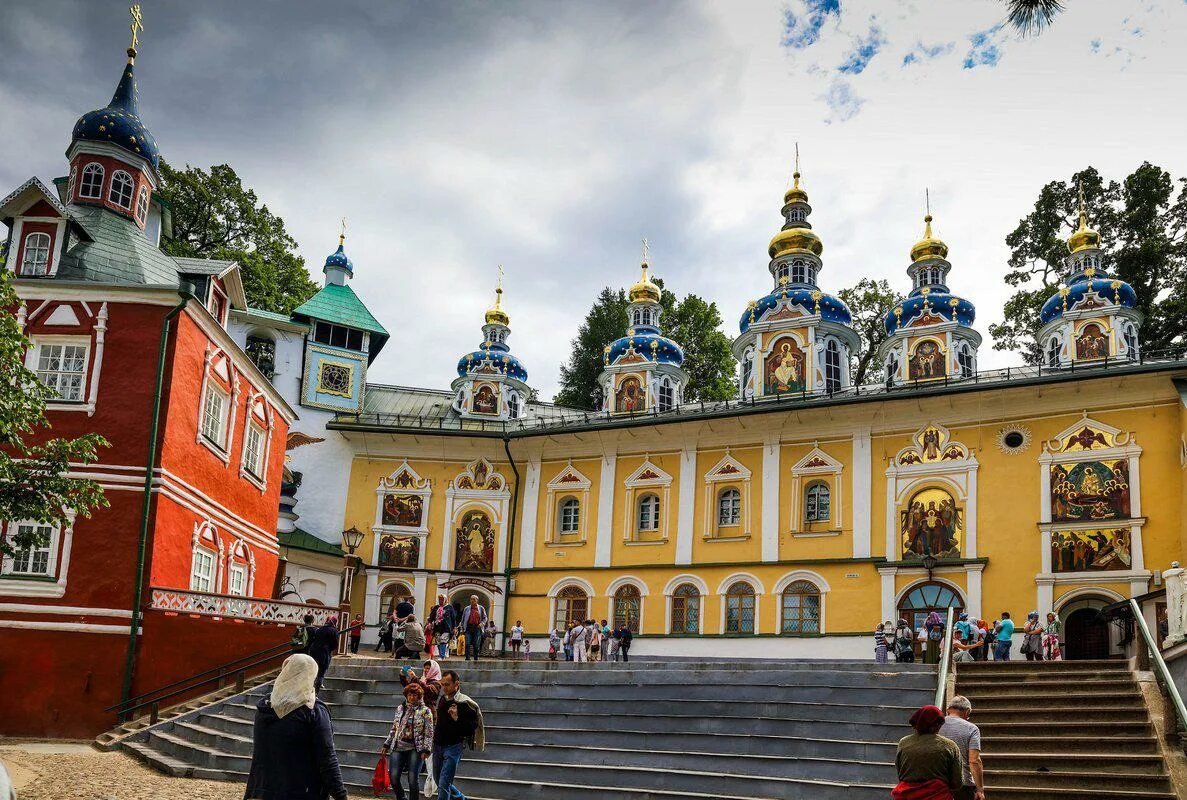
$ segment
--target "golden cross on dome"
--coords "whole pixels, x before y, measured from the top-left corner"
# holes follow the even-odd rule
[[[340,221],[340,246],[344,244],[346,227],[347,227],[346,218],[342,217]]]
[[[144,31],[140,4],[133,4],[129,9],[132,20],[130,27],[131,33],[131,39],[130,50],[135,51],[138,43],[138,33]]]
[[[642,263],[646,265],[649,261],[649,241],[645,236],[642,240]]]
[[[930,199],[929,188],[925,186],[925,210],[927,215],[930,216]]]
[[[503,284],[504,272],[503,266],[500,263],[497,268],[498,280],[497,285],[497,289],[501,292]]]
[[[1077,180],[1079,204],[1079,220],[1081,228],[1086,228],[1086,206],[1083,185],[1082,181]]]

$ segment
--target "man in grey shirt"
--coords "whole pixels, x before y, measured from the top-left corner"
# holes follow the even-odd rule
[[[981,738],[979,728],[968,720],[971,714],[972,707],[970,702],[965,696],[955,695],[948,702],[947,716],[938,734],[955,742],[960,750],[962,762],[964,786],[955,795],[955,800],[985,800],[983,766],[981,760]]]

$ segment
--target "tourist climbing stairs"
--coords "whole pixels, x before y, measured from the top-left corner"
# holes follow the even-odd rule
[[[488,735],[485,752],[466,752],[457,782],[472,800],[532,800],[536,798],[658,800],[885,800],[894,781],[895,741],[910,730],[905,723],[912,710],[930,701],[937,680],[934,667],[853,662],[775,661],[579,664],[491,661],[472,665],[447,664],[462,673],[463,689],[482,705]],[[121,745],[145,761],[175,775],[244,781],[250,765],[252,721],[256,703],[269,689],[267,684],[149,729]],[[322,692],[333,719],[336,745],[351,795],[370,796],[371,776],[396,703],[401,699],[397,665],[388,659],[358,658],[335,661]]]
[[[986,793],[993,800],[1176,800],[1176,794],[1140,689],[1126,661],[994,662],[959,663],[956,678],[956,692],[969,698],[973,706],[972,721],[981,727]]]

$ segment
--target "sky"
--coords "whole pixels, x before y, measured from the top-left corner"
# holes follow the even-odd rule
[[[1148,159],[1178,178],[1187,175],[1184,42],[1187,38],[1187,1],[1075,0],[1043,35],[1023,40],[1006,25],[1000,0],[775,0],[771,2],[475,2],[142,0],[144,24],[137,61],[142,115],[172,165],[229,163],[287,225],[318,282],[344,216],[356,291],[393,337],[369,371],[369,381],[448,389],[459,357],[477,346],[501,263],[515,352],[544,400],[552,396],[578,326],[600,288],[628,286],[637,279],[641,237],[649,238],[654,273],[679,295],[690,291],[717,303],[731,338],[747,302],[771,291],[766,245],[779,228],[797,141],[815,229],[824,242],[822,289],[834,292],[864,277],[884,278],[905,294],[910,246],[921,237],[925,189],[929,189],[936,234],[950,245],[951,289],[976,303],[982,369],[1017,363],[1018,355],[993,350],[988,331],[1007,297],[1005,237],[1032,207],[1042,185],[1091,165],[1117,180]],[[122,70],[128,38],[127,0],[6,0],[0,7],[0,196],[35,174],[47,180],[65,173],[64,154],[75,118],[107,103]]]

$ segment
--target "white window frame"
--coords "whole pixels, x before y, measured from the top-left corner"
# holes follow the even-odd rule
[[[579,534],[581,530],[581,500],[574,496],[569,495],[562,498],[559,502],[557,515],[558,519],[558,534],[562,536],[571,536]]]
[[[199,435],[201,440],[218,451],[220,455],[225,454],[228,448],[228,428],[229,410],[231,403],[231,394],[220,385],[213,381],[208,381],[207,385],[203,394],[200,410]],[[215,395],[220,398],[222,405],[218,418],[215,422],[216,428],[212,431],[208,430],[211,426],[207,423],[211,416],[209,406],[210,398]],[[211,436],[212,432],[218,436]]]
[[[97,200],[102,200],[105,177],[105,168],[99,162],[90,162],[83,168],[78,195],[80,199]]]
[[[804,489],[804,525],[827,522],[831,521],[832,497],[831,487],[827,481],[818,479],[810,482]],[[822,493],[827,500],[828,511],[822,515],[820,511],[820,501],[819,497]],[[815,494],[816,500],[812,501]]]
[[[254,420],[249,420],[245,426],[244,435],[243,458],[243,465],[248,474],[258,479],[262,482],[264,478],[264,465],[266,453],[267,433],[266,429]]]
[[[646,492],[641,495],[636,504],[636,533],[653,533],[660,531],[660,521],[661,503],[659,495],[654,492]]]
[[[661,412],[672,410],[675,406],[675,388],[673,382],[670,378],[665,376],[661,378],[658,384],[657,397],[657,409]]]
[[[42,383],[48,386],[41,374],[68,375],[81,374],[78,398],[73,399],[59,397],[51,399],[47,406],[51,408],[85,408],[87,403],[88,375],[88,368],[90,364],[90,338],[73,336],[47,336],[34,338],[26,354],[26,366],[37,374]],[[60,370],[41,370],[41,359],[43,348],[58,347],[64,348],[69,347],[83,348],[83,364],[81,372],[64,372]],[[61,356],[57,365],[61,367]]]
[[[135,181],[130,173],[124,170],[116,170],[113,174],[111,183],[108,193],[108,202],[126,210],[131,210],[135,192]]]
[[[217,593],[217,575],[218,553],[205,546],[198,545],[193,548],[192,555],[190,583],[190,591]],[[208,560],[208,571],[200,571],[200,557]],[[202,582],[209,583],[204,588]]]
[[[741,525],[742,517],[742,492],[736,487],[730,486],[718,492],[717,511],[717,527],[736,527]]]
[[[35,231],[27,234],[24,239],[21,262],[18,271],[19,277],[43,277],[49,274],[50,257],[52,248],[52,238],[47,232]],[[31,263],[30,258],[31,253],[37,253],[41,255],[40,260]],[[44,245],[39,244],[44,238]],[[30,270],[30,265],[36,269]],[[37,244],[33,243],[36,238]]]
[[[825,390],[830,393],[840,391],[844,386],[842,355],[840,343],[833,337],[826,340],[824,353],[825,357],[824,371],[825,375]]]
[[[60,526],[28,520],[8,521],[5,532],[5,539],[14,538],[22,526],[48,529],[49,541],[44,547],[26,549],[19,552],[17,556],[5,556],[0,567],[0,573],[7,577],[26,579],[53,579],[57,577],[57,554],[60,535]],[[27,556],[29,568],[33,565],[36,555],[45,553],[46,571],[38,571],[17,568],[17,558],[22,554]]]
[[[136,218],[138,222],[142,225],[146,224],[149,206],[148,190],[146,186],[142,186],[137,199]]]
[[[228,568],[227,579],[227,594],[237,596],[247,596],[248,590],[248,565],[241,563],[232,561]],[[237,579],[239,583],[238,587],[235,586]]]

